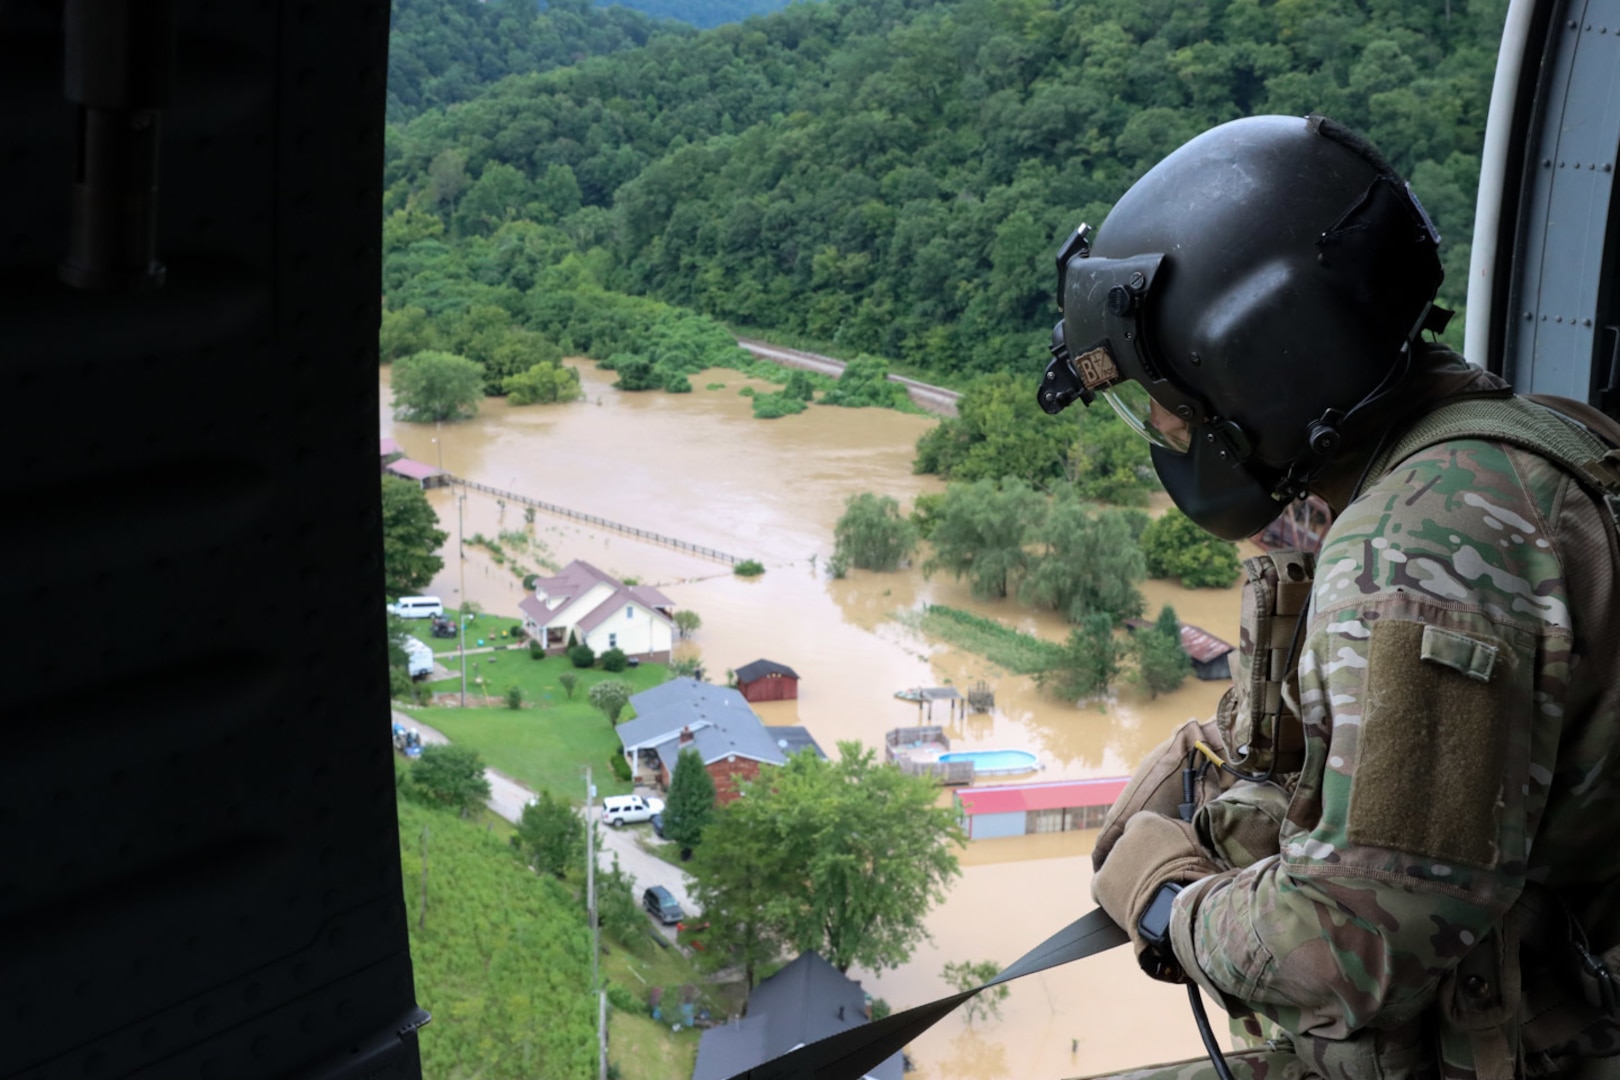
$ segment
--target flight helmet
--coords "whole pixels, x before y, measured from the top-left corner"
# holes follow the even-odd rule
[[[1410,343],[1425,328],[1440,330],[1449,314],[1432,306],[1441,281],[1438,233],[1410,188],[1369,143],[1342,126],[1321,117],[1258,116],[1221,124],[1179,147],[1134,184],[1116,204],[1093,240],[1082,225],[1058,254],[1060,320],[1053,332],[1053,359],[1037,397],[1048,413],[1101,395],[1151,444],[1154,467],[1176,505],[1206,530],[1230,540],[1252,535],[1300,497],[1346,444],[1376,434],[1410,368]]]

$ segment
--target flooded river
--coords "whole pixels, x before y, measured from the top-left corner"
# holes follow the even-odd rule
[[[692,377],[693,394],[620,393],[587,361],[579,367],[587,400],[571,405],[514,408],[490,399],[474,420],[436,426],[392,420],[387,368],[381,369],[381,429],[413,458],[482,483],[764,563],[768,572],[753,580],[737,578],[725,564],[541,512],[531,530],[545,550],[518,558],[533,570],[581,557],[616,575],[654,584],[704,620],[693,640],[679,647],[701,656],[712,679],[760,657],[787,664],[801,675],[799,700],[758,706],[767,724],[803,724],[830,755],[842,739],[881,748],[885,730],[918,722],[918,707],[892,697],[907,686],[990,684],[997,698],[993,712],[952,720],[935,710],[955,749],[1026,749],[1038,755],[1042,771],[1019,779],[1042,780],[1123,775],[1177,723],[1211,714],[1225,684],[1190,680],[1175,693],[1150,701],[1124,689],[1110,702],[1082,709],[1039,696],[1029,678],[1009,675],[983,659],[920,637],[894,616],[930,602],[968,609],[1057,641],[1069,631],[1058,617],[1011,603],[975,601],[963,582],[913,569],[832,580],[825,571],[834,525],[849,495],[866,490],[895,497],[907,509],[916,494],[943,490],[940,480],[910,473],[915,440],[937,420],[885,410],[821,407],[773,421],[757,421],[738,390],[752,381],[722,369]],[[998,1021],[948,1017],[909,1049],[921,1080],[1041,1080],[1082,1075],[1202,1054],[1183,989],[1152,984],[1123,949],[1016,983]],[[898,971],[851,974],[898,1010],[949,992],[939,973],[950,960],[993,960],[1003,965],[1090,907],[1089,831],[972,842],[962,854],[963,875],[929,921],[932,938]],[[515,615],[522,588],[516,576],[473,547],[459,572],[454,557],[459,511],[466,536],[526,530],[522,508],[473,492],[458,509],[454,488],[428,493],[449,536],[445,569],[431,589],[451,604],[464,593],[492,613]],[[1236,591],[1188,591],[1159,581],[1145,586],[1150,616],[1168,601],[1184,620],[1236,641]]]

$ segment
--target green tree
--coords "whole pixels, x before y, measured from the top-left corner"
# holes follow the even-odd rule
[[[431,744],[424,747],[421,756],[413,763],[410,774],[410,789],[420,801],[456,810],[464,818],[486,803],[492,790],[484,774],[485,766],[476,750],[459,744]]]
[[[982,598],[1006,597],[1030,563],[1029,540],[1045,516],[1044,499],[1023,482],[1009,477],[1000,488],[991,480],[952,484],[940,505],[932,535],[933,554],[923,568],[928,575],[941,568],[968,579],[974,596]]]
[[[899,384],[888,381],[888,365],[881,359],[863,354],[848,363],[836,382],[823,396],[823,404],[850,407],[896,407],[908,401],[905,389]]]
[[[596,658],[594,650],[588,645],[581,643],[576,643],[568,648],[567,653],[570,661],[575,668],[588,669],[595,664]]]
[[[484,393],[484,368],[465,357],[439,351],[422,351],[397,360],[393,365],[392,386],[396,416],[409,421],[428,422],[459,419],[473,415]]]
[[[403,478],[386,475],[381,478],[381,495],[385,594],[395,598],[416,593],[428,585],[443,566],[443,559],[436,553],[449,534],[437,528],[437,516],[419,485]]]
[[[945,982],[959,992],[966,992],[986,983],[1000,973],[1000,966],[993,961],[962,962],[947,962],[941,973]],[[1011,987],[1004,983],[985,990],[964,1002],[962,1008],[970,1025],[977,1018],[1001,1018],[1000,1003],[1009,996]]]
[[[938,791],[931,779],[904,774],[855,742],[842,742],[837,763],[807,752],[793,755],[784,766],[742,786],[742,796],[719,809],[693,864],[699,904],[726,946],[738,946],[751,984],[754,964],[784,943],[800,951],[815,949],[843,972],[854,963],[874,972],[901,965],[926,935],[925,917],[959,871],[953,847],[964,838],[951,810],[937,805]]]
[[[565,670],[557,675],[558,682],[562,687],[568,700],[572,700],[572,695],[578,684],[579,678],[575,672]]]
[[[693,632],[702,627],[702,620],[699,614],[694,611],[683,609],[675,612],[673,616],[673,620],[679,635],[682,639],[690,638]]]
[[[1040,551],[1020,584],[1019,595],[1023,602],[1054,609],[1071,622],[1078,622],[1090,612],[1102,612],[1115,622],[1142,614],[1143,600],[1137,585],[1145,576],[1145,559],[1131,535],[1129,522],[1119,511],[1085,506],[1070,494],[1054,500],[1033,538]]]
[[[1041,411],[1026,376],[1008,373],[983,377],[965,388],[958,404],[959,417],[944,421],[919,438],[914,470],[919,473],[937,473],[953,480],[976,481],[1014,477],[1033,485],[1063,478],[1079,431],[1072,411],[1053,417]]]
[[[898,502],[892,497],[863,492],[847,498],[844,512],[835,525],[835,556],[858,568],[877,571],[893,571],[911,555],[917,543],[916,527],[901,515]]]
[[[592,705],[600,710],[612,725],[616,725],[631,696],[632,687],[622,680],[606,679],[592,685],[588,692],[588,699]]]
[[[511,405],[543,404],[576,401],[581,395],[580,382],[577,369],[553,362],[541,362],[518,374],[504,377],[502,387]]]
[[[605,671],[612,673],[624,672],[629,660],[623,650],[614,647],[604,652],[600,658],[601,667]]]
[[[1136,679],[1152,698],[1178,688],[1191,672],[1191,661],[1181,645],[1179,629],[1172,636],[1156,624],[1136,631],[1131,640],[1129,650],[1136,663]]]
[[[698,752],[691,746],[679,751],[663,817],[663,836],[678,845],[684,858],[700,845],[704,832],[714,817],[716,793],[714,782]]]
[[[1148,575],[1157,578],[1178,578],[1185,588],[1226,588],[1236,581],[1241,570],[1235,544],[1221,539],[1203,530],[1177,509],[1170,508],[1142,532],[1141,543]]]
[[[1036,681],[1042,689],[1061,699],[1072,700],[1104,694],[1119,671],[1119,647],[1113,635],[1113,623],[1107,616],[1099,613],[1085,616],[1078,627],[1072,631],[1051,667],[1037,674]]]
[[[533,868],[561,879],[572,869],[582,865],[585,852],[585,822],[567,800],[555,797],[546,789],[525,806],[515,832],[510,838],[510,843]]]
[[[385,310],[382,315],[379,333],[379,357],[381,362],[388,363],[432,348],[436,341],[436,335],[426,312],[421,306],[411,305],[395,310]]]
[[[611,866],[597,875],[597,912],[599,925],[604,932],[626,946],[640,939],[646,923],[635,893],[634,882],[630,875],[621,868],[618,856],[614,854]]]

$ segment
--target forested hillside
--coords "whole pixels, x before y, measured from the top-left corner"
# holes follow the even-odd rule
[[[429,108],[441,107],[471,98],[493,82],[511,74],[543,71],[573,64],[585,58],[640,46],[659,34],[686,35],[690,29],[635,10],[640,4],[594,9],[589,0],[551,0],[542,11],[535,0],[392,0],[387,115],[390,122],[402,122]]]
[[[442,277],[506,291],[498,302],[520,319],[534,318],[534,284],[546,274],[548,304],[564,289],[640,293],[737,323],[904,361],[947,378],[995,370],[1037,371],[1053,316],[1053,250],[1079,221],[1099,222],[1128,183],[1180,142],[1210,125],[1249,113],[1323,111],[1365,131],[1410,178],[1446,236],[1444,302],[1462,302],[1478,154],[1505,1],[1408,4],[1392,0],[955,0],[842,0],[792,6],[766,17],[586,60],[572,67],[505,79],[467,103],[422,115],[389,131],[386,206],[393,218],[388,269],[390,298],[443,294]]]
[[[753,15],[766,14],[786,6],[787,0],[611,0],[611,4],[620,4],[658,18],[676,19],[700,28],[711,28],[725,23],[741,21]]]

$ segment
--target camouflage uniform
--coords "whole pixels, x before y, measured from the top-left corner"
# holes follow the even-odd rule
[[[1620,1076],[1620,1056],[1620,1040],[1620,1029],[1586,1001],[1569,975],[1567,904],[1600,950],[1620,940],[1620,618],[1616,554],[1599,507],[1562,470],[1537,456],[1502,444],[1462,439],[1418,452],[1378,480],[1336,520],[1319,557],[1299,670],[1306,757],[1273,853],[1191,884],[1176,901],[1170,935],[1179,962],[1202,988],[1236,1016],[1256,1012],[1292,1037],[1230,1058],[1236,1076],[1473,1080],[1521,1075]],[[1141,1080],[1207,1080],[1214,1068],[1205,1060],[1130,1073]]]

